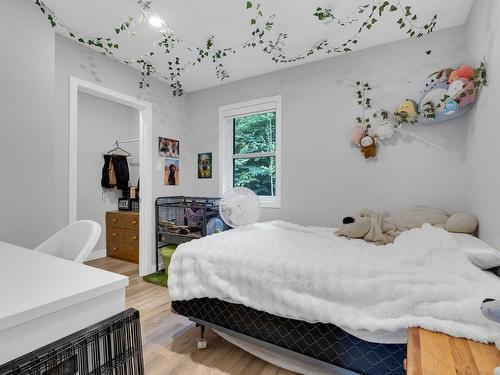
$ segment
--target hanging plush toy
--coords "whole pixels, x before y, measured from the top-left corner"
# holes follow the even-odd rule
[[[390,121],[384,120],[380,125],[375,128],[374,132],[375,136],[381,140],[388,139],[393,137],[395,133],[395,131],[393,123],[389,122]]]
[[[412,122],[417,120],[418,114],[417,107],[417,103],[414,101],[410,99],[406,99],[399,107],[397,113],[396,111],[396,115],[402,119],[406,120],[408,122]]]
[[[357,123],[353,129],[351,137],[351,144],[358,146],[362,138],[365,136],[366,132],[366,128],[364,125],[358,124]]]
[[[359,145],[361,149],[361,153],[364,155],[365,159],[367,159],[371,157],[375,157],[377,153],[377,148],[378,140],[376,137],[366,136],[361,139]]]

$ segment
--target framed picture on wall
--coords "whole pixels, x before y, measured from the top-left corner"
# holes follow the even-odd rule
[[[161,137],[159,137],[158,146],[159,157],[165,157],[178,159],[179,157],[179,141],[177,140]]]
[[[179,159],[169,158],[165,158],[164,161],[164,185],[179,185],[180,180]]]
[[[199,153],[198,156],[198,178],[201,179],[208,179],[212,178],[212,154],[211,152],[209,153]]]

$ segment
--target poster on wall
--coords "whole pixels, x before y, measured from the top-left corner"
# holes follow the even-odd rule
[[[212,154],[211,152],[209,153],[199,153],[198,156],[198,178],[201,179],[208,179],[212,178]]]
[[[179,177],[180,173],[179,166],[179,159],[169,158],[165,158],[164,161],[164,185],[179,185]]]
[[[178,159],[179,157],[179,141],[177,140],[161,137],[159,137],[158,146],[159,157],[165,157]]]

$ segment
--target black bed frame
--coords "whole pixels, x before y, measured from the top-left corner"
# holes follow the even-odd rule
[[[401,375],[406,374],[402,363],[406,357],[406,344],[384,344],[367,342],[349,334],[333,324],[313,323],[281,317],[244,306],[223,301],[216,299],[203,298],[184,301],[172,301],[172,312],[185,316],[202,327],[202,333],[204,327],[213,328],[278,353],[285,354],[320,367],[333,373],[347,375],[358,374],[381,375]]]

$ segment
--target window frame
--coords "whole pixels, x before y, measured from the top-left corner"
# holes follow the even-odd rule
[[[233,152],[233,141],[234,133],[233,122],[234,118],[268,112],[276,112],[276,143],[274,152],[259,152],[248,154],[238,154],[237,158],[251,157],[251,158],[275,156],[276,170],[275,196],[259,196],[262,207],[269,208],[281,208],[281,95],[270,97],[223,106],[219,108],[219,126],[220,164],[220,174],[219,192],[221,196],[233,187],[233,161],[235,158]]]

